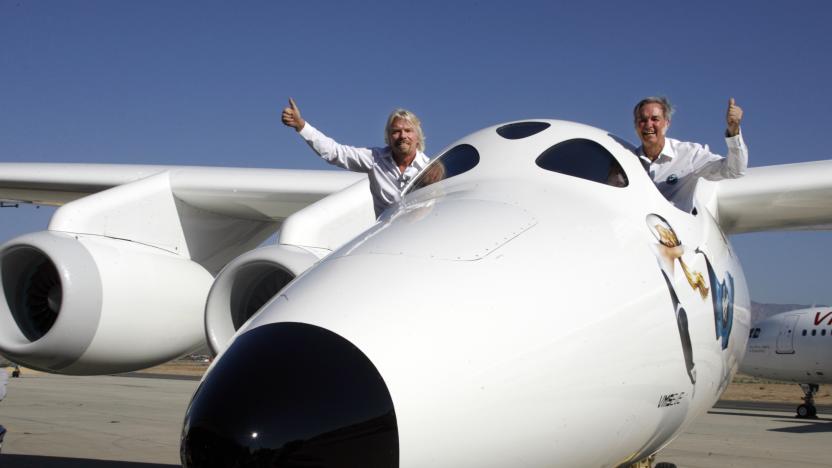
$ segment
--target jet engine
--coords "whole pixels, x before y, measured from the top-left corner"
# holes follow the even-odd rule
[[[317,261],[318,257],[306,250],[298,247],[286,245],[276,245],[257,249],[244,254],[232,261],[219,273],[209,293],[205,311],[205,334],[213,352],[218,355],[228,344],[236,331],[263,306],[290,282]]]
[[[12,240],[0,247],[0,291],[0,353],[28,367],[51,372],[82,375],[115,373],[135,370],[156,365],[200,348],[205,342],[201,325],[205,301],[213,276],[196,262],[165,250],[130,241],[101,236],[45,231],[25,235]]]

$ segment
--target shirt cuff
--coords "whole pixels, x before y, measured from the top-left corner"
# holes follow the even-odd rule
[[[308,141],[314,138],[319,132],[306,120],[304,127],[298,132],[301,137]]]
[[[745,144],[743,139],[741,130],[736,136],[724,138],[729,149],[737,149],[737,150],[745,148]]]

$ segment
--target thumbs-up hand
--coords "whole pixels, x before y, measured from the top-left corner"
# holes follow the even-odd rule
[[[730,137],[738,135],[740,125],[743,115],[743,111],[741,107],[735,104],[735,98],[730,98],[726,115],[727,128],[726,135]]]
[[[301,115],[300,111],[294,100],[290,96],[289,101],[289,106],[283,109],[282,114],[282,121],[284,125],[291,127],[298,131],[302,130],[305,125],[305,122]]]

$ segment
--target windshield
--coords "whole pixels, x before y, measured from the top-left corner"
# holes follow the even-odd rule
[[[407,192],[408,193],[468,171],[477,165],[480,159],[478,151],[472,146],[468,144],[462,144],[452,148],[432,161],[415,180]]]

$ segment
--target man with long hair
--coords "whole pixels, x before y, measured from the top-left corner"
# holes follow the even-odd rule
[[[377,217],[389,206],[400,200],[402,191],[412,178],[430,161],[424,153],[424,136],[420,121],[416,115],[406,109],[396,109],[389,116],[385,127],[384,138],[386,147],[356,147],[340,144],[328,137],[304,120],[294,100],[290,98],[288,107],[283,109],[282,118],[284,125],[294,128],[316,153],[329,163],[352,171],[368,173],[371,193],[373,198],[375,213]]]

